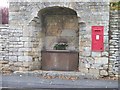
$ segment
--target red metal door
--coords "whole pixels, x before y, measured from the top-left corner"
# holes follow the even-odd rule
[[[92,51],[103,51],[104,49],[103,37],[104,35],[104,26],[92,26]]]

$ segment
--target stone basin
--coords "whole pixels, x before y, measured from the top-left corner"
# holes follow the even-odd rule
[[[79,59],[78,61],[79,57],[78,52],[74,51],[60,50],[54,50],[50,51],[43,51],[41,52],[42,56],[42,70],[50,70],[65,71],[74,71],[78,70],[78,65]]]

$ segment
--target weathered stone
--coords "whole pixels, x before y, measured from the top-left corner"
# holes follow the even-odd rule
[[[9,75],[14,71],[8,70],[4,71],[2,71],[2,74],[8,75],[7,74]]]
[[[23,52],[27,51],[31,51],[31,48],[27,48],[29,47],[25,48],[19,48],[18,52],[19,51],[25,51]]]
[[[92,57],[100,57],[101,56],[101,52],[92,52]]]
[[[22,66],[28,68],[31,64],[28,62],[24,62]]]
[[[19,69],[18,65],[17,67],[13,65],[14,66],[11,66],[9,67],[11,71],[18,71]]]
[[[17,56],[9,56],[9,60],[12,61],[17,61]]]
[[[95,58],[95,63],[103,65],[101,64],[108,64],[108,58],[106,57],[101,57],[99,58]]]
[[[99,76],[99,69],[90,68],[89,71],[89,73],[94,75],[95,76]]]
[[[0,68],[4,67],[3,66],[0,62]]]
[[[19,67],[19,71],[28,71],[30,69],[23,67]]]
[[[28,37],[20,37],[20,41],[29,41],[30,38]]]
[[[104,36],[104,43],[108,43],[109,39],[108,41],[108,36]]]
[[[32,57],[30,56],[18,56],[18,61],[32,61]]]
[[[106,69],[107,67],[104,68],[104,65],[108,64],[108,51],[110,50],[109,55],[110,64],[114,65],[114,64],[118,65],[114,62],[119,59],[116,57],[120,56],[114,52],[119,50],[118,49],[118,36],[119,32],[118,27],[118,15],[114,15],[118,12],[110,12],[112,16],[110,20],[110,32],[109,32],[109,2],[95,2],[97,3],[89,2],[76,2],[65,2],[67,3],[62,2],[54,3],[50,1],[50,3],[46,2],[42,3],[43,1],[40,2],[34,2],[34,6],[29,2],[21,2],[23,3],[17,2],[12,2],[10,3],[9,12],[10,23],[9,28],[0,28],[0,46],[3,46],[5,51],[0,51],[0,56],[2,56],[0,59],[3,60],[16,61],[15,63],[14,61],[15,68],[19,67],[26,61],[31,61],[30,69],[40,69],[40,64],[32,62],[33,60],[37,61],[33,58],[40,57],[39,60],[41,59],[41,50],[53,50],[54,44],[56,44],[58,37],[63,37],[68,40],[68,46],[69,44],[68,50],[75,50],[79,51],[79,57],[84,57],[83,63],[82,63],[81,67],[85,67],[83,68],[83,72],[89,72],[86,70],[84,71],[84,69],[90,68],[94,68],[98,69],[102,64],[104,69]],[[91,26],[94,26],[92,25],[103,26],[104,26],[104,52],[92,52],[91,49]],[[63,13],[62,13],[58,10],[54,10],[56,11],[51,13],[51,11],[46,12],[45,12],[51,6],[50,11],[52,7],[57,8],[53,6],[60,6],[60,8],[63,8]],[[72,13],[72,11],[64,11],[66,8],[64,7],[70,8],[70,10],[74,9],[75,13],[70,16],[71,15],[65,15],[65,13]],[[43,14],[45,18],[44,21],[39,17],[42,12],[46,13]],[[23,70],[27,68],[27,63],[23,65]],[[17,63],[17,61],[21,61],[21,63]],[[82,60],[79,60],[79,66],[81,61]],[[108,39],[109,37],[110,41],[108,43]],[[1,47],[0,50],[3,50],[3,48]],[[56,13],[57,11],[58,15],[54,13]],[[55,15],[50,15],[50,14],[54,14]],[[45,25],[43,24],[48,23]],[[93,60],[89,59],[92,58]],[[8,64],[12,65],[14,64],[12,64]],[[48,15],[45,14],[47,13]],[[46,36],[48,35],[49,37]],[[110,44],[110,48],[109,47]]]
[[[10,37],[9,40],[12,41],[19,41],[20,40],[19,37]]]
[[[108,63],[107,65],[103,65],[103,69],[108,70]]]
[[[100,75],[104,76],[108,76],[108,72],[105,70],[100,70]]]
[[[82,55],[86,56],[90,56],[91,54],[91,47],[84,47],[83,51],[84,50],[83,52],[82,50]]]
[[[118,74],[115,72],[118,72],[118,70],[115,66],[119,63],[117,61],[116,63],[117,59],[116,56],[117,58],[117,53],[114,53],[120,50],[118,50],[118,46],[116,45],[119,45],[119,38],[118,34],[119,30],[118,28],[119,28],[118,24],[119,16],[118,18],[118,13],[115,12],[119,12],[117,10],[113,10],[111,11],[110,12],[110,33],[111,31],[110,37],[111,37],[109,41],[110,41],[109,46],[110,44],[110,50],[109,48],[110,52],[109,51],[110,56],[109,61],[110,59],[109,63],[110,61],[109,65],[110,63],[109,68],[109,73],[111,77],[113,74]]]
[[[25,48],[29,47],[33,47],[32,42],[24,42],[24,47],[27,47]]]
[[[102,56],[108,57],[106,56],[108,56],[108,52],[102,52]]]
[[[41,68],[41,62],[39,61],[34,61],[34,63],[33,61],[29,67],[30,70],[40,70]]]
[[[79,68],[80,72],[84,73],[88,73],[88,71],[89,73],[88,68],[80,68],[80,70]]]
[[[73,30],[63,30],[61,34],[61,36],[76,36],[76,32]],[[68,34],[68,32],[69,32],[69,33]]]
[[[10,66],[5,66],[0,69],[3,71],[11,71],[9,67]]]
[[[0,64],[8,64],[9,62],[10,61],[5,61],[1,60],[3,61],[0,60]]]
[[[23,66],[23,63],[21,62],[14,62],[14,66],[17,67]]]

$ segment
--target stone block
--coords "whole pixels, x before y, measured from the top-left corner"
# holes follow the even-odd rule
[[[6,65],[4,65],[1,69],[3,71],[9,71],[10,70],[9,65],[4,66]]]
[[[104,76],[108,76],[108,72],[105,70],[100,70],[100,75]]]
[[[12,55],[15,56],[21,56],[25,54],[22,52],[12,52]]]
[[[94,62],[91,66],[91,68],[96,69],[102,68],[101,67],[100,68],[101,64],[95,63]]]
[[[24,65],[23,64],[22,62],[14,62],[14,66],[16,67],[20,67]]]
[[[41,68],[41,62],[39,61],[34,61],[34,63],[33,61],[29,67],[30,70],[40,70]]]
[[[108,30],[105,26],[104,35],[108,36]]]
[[[91,47],[84,47],[83,51],[81,52],[83,56],[90,56],[91,54]]]
[[[12,45],[13,44],[9,45],[10,49],[11,47],[18,48],[23,47],[23,45],[18,45],[20,44]]]
[[[106,52],[102,52],[102,56],[108,57],[108,54],[110,53]]]
[[[9,56],[9,60],[12,61],[17,61],[17,56]]]
[[[29,68],[27,67],[31,66],[31,63],[27,62],[24,62],[22,66],[25,67]]]
[[[8,64],[9,62],[10,61],[0,60],[0,64]]]
[[[9,65],[12,66],[14,65],[14,61],[9,61]]]
[[[108,38],[109,40],[108,36],[104,36],[104,43],[108,43]]]
[[[9,67],[11,71],[18,71],[19,69],[19,67],[11,66]]]
[[[24,51],[22,52],[31,51],[31,48],[26,48],[28,47],[24,48],[26,47],[22,48],[19,48],[18,51]]]
[[[4,60],[4,56],[3,58],[2,54],[0,54],[0,61]],[[1,56],[2,56],[2,57],[1,58]]]
[[[29,41],[29,37],[20,37],[20,41]]]
[[[62,30],[62,32],[60,36],[76,36],[76,32],[73,30]]]
[[[17,42],[18,45],[23,45],[24,42]]]
[[[20,41],[20,38],[18,37],[9,37],[9,40],[12,41]]]
[[[32,57],[30,56],[18,56],[18,61],[32,61]]]
[[[99,69],[90,68],[89,71],[89,73],[94,75],[95,76],[99,76]]]
[[[29,47],[33,47],[32,42],[24,42],[24,47],[27,47],[25,48]]]
[[[4,64],[0,63],[0,67],[4,66],[2,65]]]
[[[10,36],[18,37],[22,37],[22,32],[17,33],[19,32],[15,32]]]
[[[103,65],[103,69],[106,70],[108,70],[108,66],[110,65],[107,64],[105,65]]]
[[[92,66],[88,63],[86,63],[85,66],[85,68],[90,68]]]
[[[101,57],[101,52],[92,52],[92,57]]]
[[[98,64],[102,64],[100,65],[104,64],[108,64],[108,57],[98,57],[100,58],[95,58],[95,63]]]
[[[18,51],[18,48],[11,47],[10,46],[9,51],[14,52]]]
[[[89,73],[88,68],[80,68],[79,71],[83,73],[88,73],[88,71]]]
[[[26,37],[30,36],[30,30],[29,32],[30,28],[29,30],[30,27],[27,27],[27,26],[23,28],[23,36]]]
[[[25,67],[19,67],[19,71],[28,71],[29,69]]]

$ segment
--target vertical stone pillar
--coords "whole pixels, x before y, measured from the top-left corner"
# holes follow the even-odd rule
[[[116,75],[114,76],[118,75],[119,63],[120,57],[119,59],[120,54],[119,51],[120,45],[119,44],[120,40],[120,36],[119,33],[120,35],[119,26],[119,21],[118,20],[120,19],[119,15],[119,11],[117,10],[111,10],[110,13],[110,25],[109,40],[109,75],[112,76]]]

